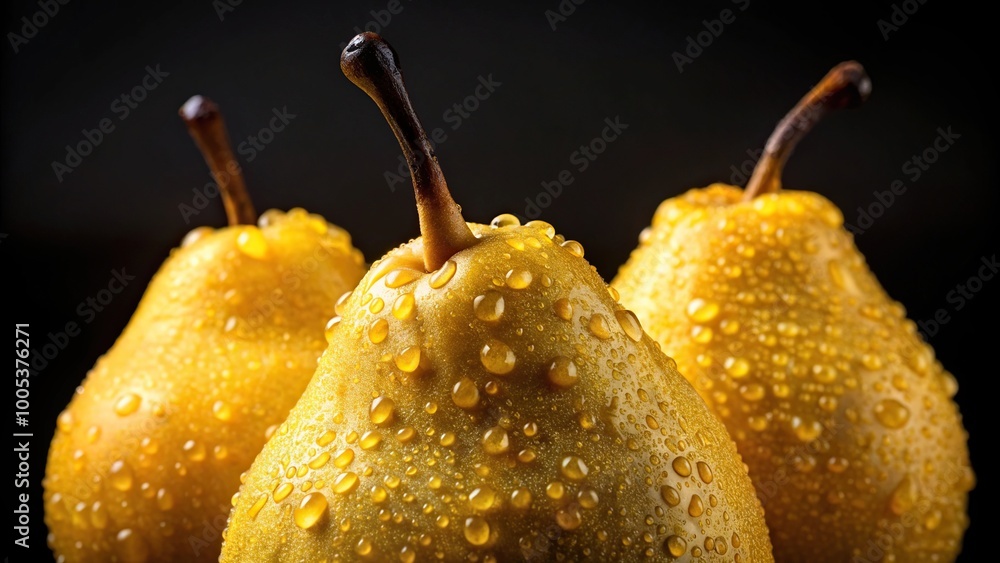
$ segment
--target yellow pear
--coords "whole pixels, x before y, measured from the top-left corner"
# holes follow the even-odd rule
[[[221,560],[225,562],[342,561],[686,560],[764,562],[772,560],[763,514],[731,439],[689,384],[583,258],[583,246],[556,234],[551,224],[535,221],[522,226],[513,215],[500,215],[489,225],[466,223],[451,196],[429,142],[408,101],[394,51],[374,33],[356,36],[341,55],[342,70],[377,102],[395,132],[411,169],[423,236],[390,252],[374,265],[350,297],[339,303],[329,334],[329,346],[306,392],[247,473],[232,513]]]
[[[44,480],[46,521],[51,532],[49,542],[59,561],[74,562],[217,561],[232,495],[239,489],[239,475],[248,468],[275,426],[283,420],[305,388],[325,347],[324,328],[338,296],[352,288],[364,273],[363,259],[344,231],[298,208],[286,213],[267,211],[258,225],[216,106],[206,98],[194,97],[181,112],[221,186],[230,226],[216,231],[203,226],[191,232],[155,275],[124,332],[89,374],[58,421]]]
[[[869,94],[871,83],[858,62],[837,65],[778,125],[745,190],[718,183],[663,202],[634,252],[612,285],[723,421],[738,445],[765,509],[777,561],[949,562],[956,557],[966,525],[966,497],[974,482],[959,411],[952,399],[958,389],[954,377],[943,368],[901,307],[885,293],[844,228],[842,214],[830,201],[813,192],[781,190],[781,168],[796,143],[821,116],[833,108],[857,105]]]

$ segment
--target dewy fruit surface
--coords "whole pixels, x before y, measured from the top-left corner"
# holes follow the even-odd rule
[[[967,523],[966,497],[974,482],[960,416],[953,398],[958,388],[954,377],[942,367],[901,306],[885,293],[844,228],[842,214],[832,203],[816,193],[780,189],[780,164],[791,149],[771,142],[795,138],[780,127],[768,145],[773,151],[761,163],[747,191],[720,183],[662,202],[636,250],[612,284],[635,313],[727,427],[747,465],[764,507],[777,561],[951,561],[957,556]]]
[[[772,561],[763,513],[730,437],[690,386],[583,257],[584,248],[541,221],[521,226],[515,217],[501,214],[490,226],[464,223],[416,118],[408,106],[393,51],[374,34],[362,34],[347,46],[341,68],[379,103],[396,132],[412,170],[423,235],[377,261],[355,291],[341,300],[328,332],[329,346],[307,391],[245,476],[226,534],[222,561],[390,561],[637,560]]]

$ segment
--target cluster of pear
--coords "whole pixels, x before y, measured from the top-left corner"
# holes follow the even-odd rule
[[[97,364],[58,421],[44,484],[49,543],[60,562],[539,561],[952,561],[966,527],[965,500],[974,483],[952,378],[867,268],[833,204],[814,193],[781,191],[781,168],[796,143],[824,112],[861,103],[871,86],[858,63],[837,66],[779,125],[746,189],[717,184],[662,203],[639,247],[609,287],[584,259],[584,247],[547,224],[499,214],[489,225],[465,222],[405,90],[396,53],[379,36],[365,32],[347,44],[340,67],[383,111],[410,165],[422,235],[388,253],[368,269],[346,232],[300,209],[265,212],[258,220],[234,163],[218,109],[207,99],[194,97],[180,111],[222,187],[230,227],[193,230],[157,273],[123,335]]]

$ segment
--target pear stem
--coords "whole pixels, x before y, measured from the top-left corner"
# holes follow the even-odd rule
[[[241,168],[234,156],[222,116],[217,105],[211,100],[205,97],[196,95],[191,98],[180,108],[179,113],[208,165],[221,193],[229,225],[252,225],[256,223],[257,215],[247,192]]]
[[[348,78],[375,101],[395,134],[410,170],[416,200],[423,243],[425,268],[429,271],[437,270],[454,254],[475,244],[477,240],[461,215],[461,210],[452,197],[430,141],[418,118],[406,91],[397,54],[391,46],[375,33],[365,32],[354,37],[341,54],[341,69]]]
[[[859,107],[871,93],[871,82],[862,65],[855,61],[846,61],[837,65],[808,93],[794,107],[778,124],[766,143],[763,155],[755,167],[744,193],[743,201],[749,201],[761,194],[777,192],[781,189],[781,177],[785,163],[798,143],[824,116],[836,109]]]

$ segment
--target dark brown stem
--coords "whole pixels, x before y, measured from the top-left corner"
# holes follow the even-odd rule
[[[230,226],[251,225],[256,222],[257,216],[246,189],[240,165],[233,155],[223,119],[217,105],[208,98],[201,96],[193,96],[180,108],[179,112],[201,152],[220,190]]]
[[[776,192],[781,189],[781,176],[785,163],[797,144],[812,128],[816,123],[833,110],[859,107],[868,97],[871,90],[871,82],[862,65],[855,61],[847,61],[837,65],[807,94],[797,104],[778,124],[767,142],[762,156],[756,166],[744,192],[744,200],[749,201],[761,194]]]
[[[345,75],[375,101],[394,132],[409,167],[414,188],[423,243],[425,268],[429,271],[437,270],[454,254],[475,244],[476,239],[461,214],[460,208],[453,200],[429,139],[416,114],[405,88],[398,58],[393,48],[375,33],[367,32],[355,36],[341,54],[341,68]]]

